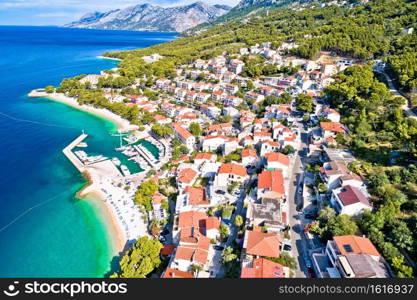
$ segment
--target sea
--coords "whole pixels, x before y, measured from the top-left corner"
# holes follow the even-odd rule
[[[108,121],[45,98],[28,98],[26,94],[33,89],[53,85],[57,86],[62,79],[81,74],[97,73],[117,66],[118,61],[97,57],[105,52],[141,48],[176,39],[175,33],[92,30],[49,27],[0,26],[0,255],[0,277],[105,277],[117,263],[117,256],[113,241],[112,231],[100,205],[89,200],[76,198],[76,192],[86,184],[85,179],[63,155],[61,150],[84,131],[88,134],[86,151],[90,154],[101,154],[109,157],[116,156],[114,149],[119,146],[119,137],[115,136],[116,125]]]

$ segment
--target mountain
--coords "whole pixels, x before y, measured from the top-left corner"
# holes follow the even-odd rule
[[[164,8],[159,6],[148,4],[144,4],[133,6],[123,9],[118,9],[107,12],[95,12],[86,14],[79,20],[63,26],[65,27],[116,30],[154,31],[175,32],[182,32],[204,22],[211,22],[220,16],[228,12],[232,8],[225,5],[209,5],[203,2],[196,2],[187,6],[170,7]]]

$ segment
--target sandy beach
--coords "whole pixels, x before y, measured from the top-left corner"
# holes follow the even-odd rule
[[[84,105],[80,105],[75,98],[68,97],[61,93],[47,93],[43,91],[33,90],[27,95],[30,97],[41,97],[50,99],[59,102],[63,103],[72,107],[95,115],[108,120],[116,124],[119,129],[123,132],[133,131],[138,129],[138,125],[132,125],[129,121],[124,119],[117,115],[106,109],[101,109],[90,106]]]
[[[97,56],[97,58],[104,59],[114,60],[118,61],[122,61],[122,59],[110,57],[104,56]]]

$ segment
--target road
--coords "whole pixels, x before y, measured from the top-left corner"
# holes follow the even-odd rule
[[[291,246],[291,255],[296,258],[299,265],[299,267],[295,272],[295,276],[298,278],[305,278],[309,275],[303,257],[307,252],[307,243],[303,232],[302,215],[297,211],[297,207],[302,207],[303,202],[302,195],[302,183],[304,179],[304,173],[302,161],[307,149],[307,133],[302,125],[301,121],[297,121],[301,139],[301,141],[295,155],[290,184],[288,195],[288,221],[290,226]]]
[[[397,89],[396,88],[393,82],[393,81],[388,74],[384,71],[377,68],[374,68],[374,71],[379,73],[383,75],[386,79],[388,84],[388,87],[391,93],[395,96],[401,97],[405,99],[405,103],[402,107],[402,108],[406,115],[407,115],[412,118],[417,119],[417,115],[411,110],[408,99]]]

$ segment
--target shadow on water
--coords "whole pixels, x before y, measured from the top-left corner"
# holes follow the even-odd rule
[[[109,271],[108,271],[103,275],[105,279],[106,278],[107,278],[114,273],[119,270],[119,264],[121,256],[115,256],[111,259],[110,263],[110,267]]]

